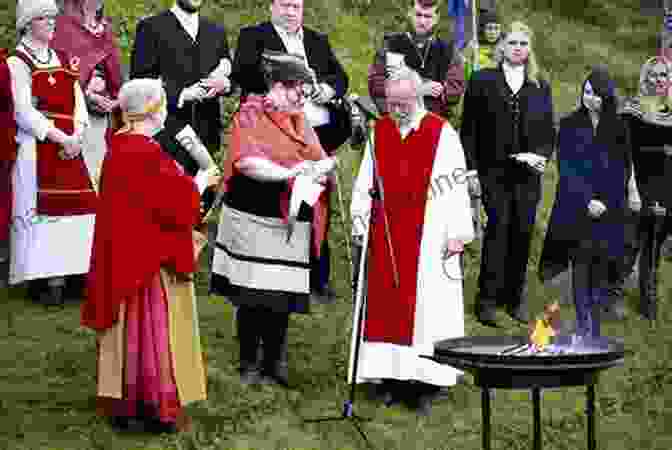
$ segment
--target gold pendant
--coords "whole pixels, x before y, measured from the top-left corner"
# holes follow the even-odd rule
[[[53,76],[53,75],[50,74],[48,80],[49,84],[53,86],[55,83],[56,85],[56,80]]]

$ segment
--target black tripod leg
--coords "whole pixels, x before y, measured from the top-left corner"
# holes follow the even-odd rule
[[[587,424],[587,446],[588,450],[596,450],[597,448],[595,430],[595,384],[590,383],[587,387],[587,402],[586,406]]]

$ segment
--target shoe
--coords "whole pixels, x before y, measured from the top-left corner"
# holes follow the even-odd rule
[[[251,368],[241,370],[240,378],[241,384],[246,385],[250,385],[261,384],[262,378],[260,373],[257,369]]]
[[[46,306],[64,306],[64,286],[49,286],[47,290],[42,291],[40,294],[40,298],[39,302]]]
[[[418,398],[417,403],[416,412],[418,416],[424,417],[428,417],[431,415],[432,403],[437,394],[423,394]]]
[[[145,428],[147,432],[158,434],[172,434],[177,433],[177,427],[175,423],[162,422],[161,420],[154,418],[145,421]]]
[[[329,286],[324,287],[316,290],[311,293],[311,300],[316,303],[321,304],[330,304],[334,303],[337,297],[335,290]]]
[[[478,321],[482,324],[486,326],[494,327],[498,327],[497,319],[496,308],[492,306],[485,306],[482,304],[476,304],[476,316]]]
[[[109,419],[109,420],[112,427],[119,430],[128,430],[130,427],[130,419],[127,417],[118,416],[114,416]]]
[[[262,372],[261,377],[260,383],[268,385],[276,384],[281,386],[285,388],[289,388],[289,381],[286,373],[283,373],[283,371],[277,369],[272,371]]]

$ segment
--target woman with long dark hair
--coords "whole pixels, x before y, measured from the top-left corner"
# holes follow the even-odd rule
[[[574,299],[577,315],[577,334],[587,336],[600,336],[599,307],[607,305],[609,281],[621,268],[625,252],[625,223],[627,187],[631,172],[631,149],[627,125],[617,114],[615,87],[606,67],[597,65],[583,83],[578,108],[561,121],[558,139],[559,180],[554,204],[543,248],[539,271],[540,278],[544,281],[554,277],[567,269],[571,260]]]

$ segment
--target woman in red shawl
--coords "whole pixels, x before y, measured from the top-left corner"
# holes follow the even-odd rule
[[[308,313],[310,261],[318,257],[325,231],[327,209],[328,181],[326,175],[334,169],[336,160],[327,157],[303,113],[304,83],[313,82],[310,72],[302,58],[290,54],[269,52],[263,55],[269,93],[263,96],[249,95],[234,118],[228,157],[224,169],[225,203],[222,208],[213,263],[211,288],[213,292],[225,296],[238,307],[237,318],[240,353],[241,379],[242,383],[276,382],[287,386],[286,376],[280,365],[283,344],[286,338],[289,312]],[[263,359],[261,369],[257,360],[259,343],[263,341]]]
[[[158,431],[182,430],[189,425],[182,406],[206,398],[206,382],[192,277],[200,248],[195,248],[193,238],[198,237],[202,245],[204,237],[193,230],[200,222],[200,196],[195,182],[185,174],[152,137],[163,127],[166,115],[165,93],[159,80],[137,79],[124,84],[120,92],[120,103],[127,125],[112,138],[101,176],[99,208],[96,219],[87,299],[82,306],[82,325],[98,331],[98,384],[99,414],[113,417],[116,425],[125,426],[131,418],[141,418]]]
[[[79,65],[80,85],[84,88],[90,119],[90,125],[84,136],[84,153],[89,169],[94,177],[98,178],[101,164],[107,147],[106,141],[120,125],[117,95],[122,84],[120,50],[109,19],[102,16],[103,0],[66,0],[62,13],[56,20],[56,26],[52,47],[78,59]]]

